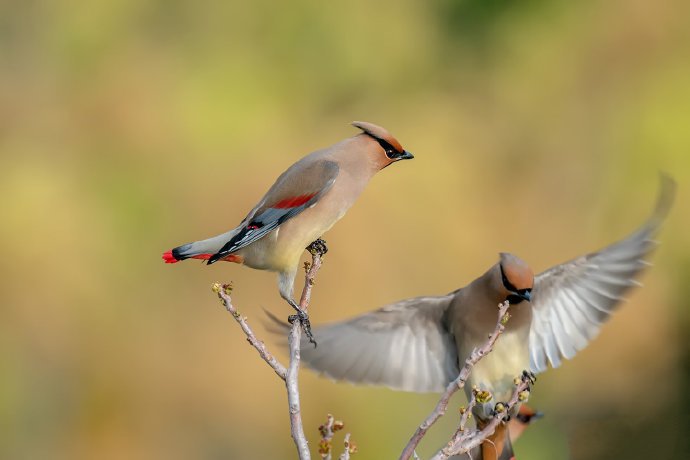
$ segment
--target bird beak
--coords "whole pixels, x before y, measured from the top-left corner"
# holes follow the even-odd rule
[[[526,290],[523,294],[519,294],[519,297],[523,299],[529,301],[527,302],[531,302],[531,292],[527,291]]]
[[[397,157],[401,160],[409,159],[413,159],[414,158],[413,154],[408,151],[403,151],[403,154],[399,157]]]

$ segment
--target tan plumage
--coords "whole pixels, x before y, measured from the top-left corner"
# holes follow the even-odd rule
[[[362,130],[361,134],[344,140],[334,145],[307,155],[286,170],[236,228],[215,237],[183,245],[165,253],[163,257],[167,264],[190,258],[205,259],[210,264],[220,260],[241,263],[253,268],[279,272],[279,292],[295,309],[298,305],[292,300],[294,280],[301,255],[307,246],[320,237],[336,223],[354,203],[369,181],[378,171],[399,160],[413,158],[388,131],[381,127],[367,122],[353,122],[354,126]]]
[[[478,363],[470,374],[467,391],[474,385],[490,390],[494,396],[493,401],[476,408],[475,413],[480,420],[490,416],[495,402],[508,400],[513,390],[513,379],[524,370],[543,372],[549,366],[558,367],[563,358],[571,358],[594,338],[627,291],[638,284],[635,279],[648,264],[642,260],[656,247],[652,238],[658,231],[673,201],[676,186],[671,179],[663,177],[660,196],[653,216],[632,235],[601,250],[553,267],[535,277],[525,262],[511,254],[501,253],[499,262],[467,286],[444,296],[428,296],[404,300],[346,321],[318,327],[313,330],[320,347],[302,349],[302,359],[308,366],[330,377],[351,382],[383,385],[400,390],[422,392],[440,392],[459,373],[459,363],[463,363],[475,347],[482,345],[495,326],[498,303],[511,298],[511,318],[492,352]]]

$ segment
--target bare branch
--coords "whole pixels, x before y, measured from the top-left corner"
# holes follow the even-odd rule
[[[334,433],[333,427],[334,423],[334,418],[331,414],[327,414],[327,422],[323,425],[319,426],[319,431],[321,435],[321,440],[319,444],[319,453],[324,460],[331,460],[332,458],[331,454],[332,450],[332,440]]]
[[[350,440],[350,433],[346,433],[344,437],[344,452],[340,455],[339,460],[349,460],[351,454],[357,453],[357,448],[355,444]]]
[[[448,385],[432,413],[421,423],[401,454],[399,460],[407,460],[415,454],[415,449],[428,430],[439,418],[445,414],[451,397],[456,392],[464,387],[472,369],[483,357],[492,351],[496,341],[505,329],[505,325],[509,318],[508,309],[510,305],[506,299],[505,303],[499,304],[498,318],[496,326],[486,343],[482,347],[474,349],[470,356],[466,361],[457,378]]]
[[[301,460],[310,460],[310,454],[307,441],[304,432],[301,414],[298,384],[298,375],[300,359],[300,343],[302,328],[300,321],[292,321],[291,329],[288,337],[290,360],[285,381],[288,394],[288,400],[291,424],[291,433],[299,454]],[[321,253],[315,250],[311,250],[312,258],[312,264],[305,263],[305,283],[300,301],[300,308],[306,313],[308,309],[315,277],[322,264]]]
[[[467,407],[461,408],[461,419],[457,430],[454,436],[456,436],[460,433],[464,432],[466,428],[466,424],[471,416],[472,410],[476,404],[477,400],[477,395],[475,391],[473,391],[472,395]]]
[[[287,370],[268,350],[264,343],[257,338],[247,322],[246,317],[241,316],[233,304],[230,296],[232,289],[232,284],[227,284],[221,285],[220,283],[216,283],[212,286],[212,290],[217,293],[226,310],[230,313],[240,326],[247,337],[247,341],[256,349],[260,356],[275,372],[281,379],[285,380],[287,375]]]
[[[321,440],[319,444],[319,453],[323,460],[332,460],[332,440],[335,432],[342,430],[344,427],[344,423],[338,420],[334,420],[334,418],[331,414],[327,414],[327,422],[319,427],[319,431],[321,435]],[[349,439],[350,435],[349,433],[345,435],[345,439],[346,451],[349,444]]]
[[[261,357],[285,383],[287,389],[291,428],[291,433],[299,454],[300,460],[310,460],[311,458],[307,441],[302,424],[298,383],[298,376],[300,357],[300,340],[302,329],[300,321],[293,321],[288,336],[290,361],[287,368],[278,361],[268,350],[265,344],[255,336],[245,317],[241,316],[233,304],[230,296],[232,289],[231,284],[223,284],[215,283],[212,288],[218,295],[226,309],[238,323],[247,337],[247,341],[255,348]],[[307,311],[316,274],[321,266],[321,257],[324,252],[319,251],[320,246],[313,245],[315,249],[310,246],[310,251],[312,255],[312,263],[305,263],[305,283],[300,302],[300,308],[305,312]]]

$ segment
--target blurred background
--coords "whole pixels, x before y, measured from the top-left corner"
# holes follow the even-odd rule
[[[263,330],[261,306],[285,317],[290,310],[277,294],[275,275],[228,264],[207,267],[196,261],[164,266],[160,253],[182,243],[216,234],[235,226],[285,168],[303,155],[357,133],[348,122],[362,119],[386,126],[416,157],[379,174],[345,218],[326,235],[330,250],[314,291],[311,313],[313,324],[343,319],[409,296],[446,293],[471,281],[497,260],[498,251],[512,251],[528,261],[537,272],[626,236],[649,215],[662,169],[678,180],[679,194],[644,282],[584,352],[540,378],[530,403],[547,414],[515,447],[519,459],[683,458],[689,455],[690,325],[690,226],[690,3],[680,0],[545,1],[477,0],[323,2],[104,0],[98,2],[25,0],[0,2],[0,279],[0,459],[293,459],[284,386],[246,343],[243,334],[210,291],[212,282],[235,281],[235,304],[277,352],[281,348]],[[318,443],[317,428],[329,411],[344,420],[364,459],[396,458],[417,424],[430,412],[438,397],[330,382],[307,371],[300,374],[305,427],[313,447]],[[455,409],[425,439],[419,453],[426,457],[448,439],[457,421]]]

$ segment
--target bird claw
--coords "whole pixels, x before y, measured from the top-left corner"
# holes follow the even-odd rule
[[[328,248],[324,239],[319,238],[313,242],[306,248],[312,255],[316,255],[323,256],[328,252]]]
[[[532,372],[531,371],[523,370],[522,376],[522,380],[529,383],[530,386],[535,384],[537,379],[536,375]]]
[[[288,318],[288,322],[293,325],[295,321],[299,321],[309,342],[313,344],[316,349],[317,344],[312,333],[311,328],[309,317],[307,313],[300,309],[297,309],[297,314],[291,315]]]

